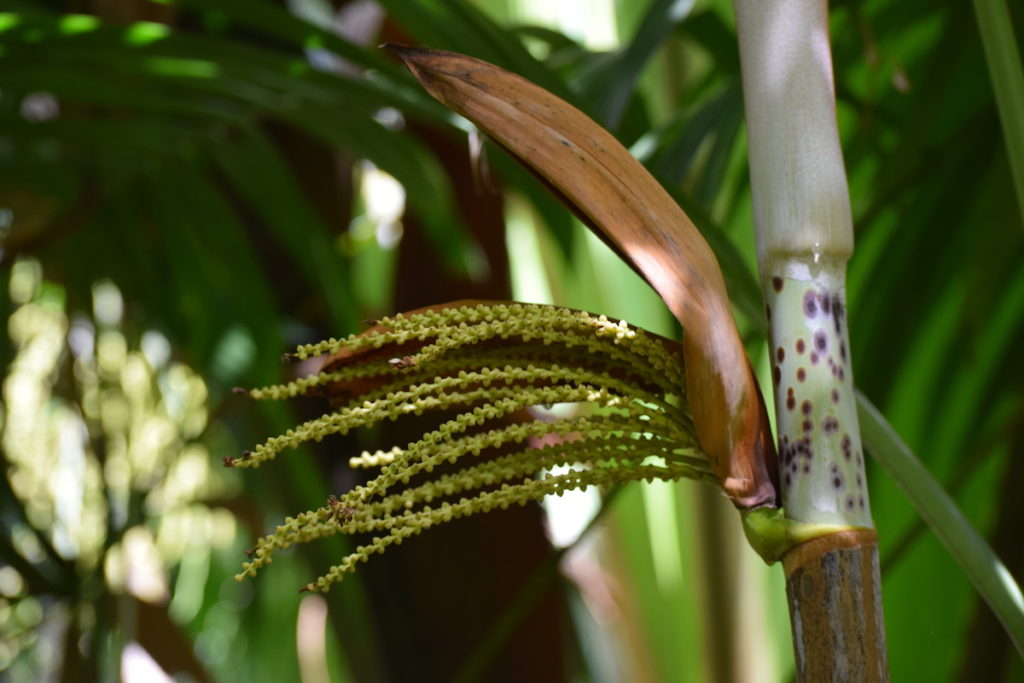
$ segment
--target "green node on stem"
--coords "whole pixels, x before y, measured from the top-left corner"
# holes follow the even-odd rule
[[[766,563],[772,564],[778,561],[792,548],[817,538],[845,531],[858,530],[866,528],[839,524],[821,524],[800,522],[787,518],[783,508],[761,508],[742,512],[743,530],[750,545]]]

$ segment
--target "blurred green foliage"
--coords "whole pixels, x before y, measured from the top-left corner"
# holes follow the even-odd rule
[[[412,550],[395,566],[369,564],[366,571],[320,604],[294,591],[345,551],[341,544],[280,557],[274,570],[245,585],[232,582],[245,547],[288,512],[315,506],[354,483],[343,464],[357,443],[346,441],[284,459],[268,474],[242,478],[212,465],[322,407],[255,407],[230,396],[231,385],[271,384],[283,378],[278,356],[290,346],[357,330],[360,322],[408,304],[410,290],[510,294],[618,316],[659,333],[678,334],[656,296],[517,165],[485,143],[475,183],[455,170],[469,156],[465,126],[431,100],[374,45],[390,39],[465,52],[511,69],[567,98],[611,128],[677,197],[719,255],[749,350],[767,381],[733,20],[728,2],[534,3],[523,0],[332,2],[326,0],[10,1],[0,16],[0,280],[6,288],[0,529],[0,669],[13,680],[114,680],[132,641],[180,680],[446,680],[459,670],[489,680],[524,680],[532,664],[502,652],[532,652],[551,680],[781,680],[791,669],[785,605],[778,571],[761,568],[713,497],[693,484],[627,487],[574,549],[536,566],[494,562],[482,549],[483,592],[503,575],[516,588],[491,600],[468,584],[432,586],[438,554],[454,554],[450,539]],[[1024,233],[983,51],[970,4],[916,0],[831,3],[836,85],[858,242],[849,277],[850,329],[857,384],[940,479],[1021,579],[1024,469]],[[891,483],[871,469],[872,504],[880,534],[891,671],[895,680],[1024,680],[1024,666],[963,575]],[[401,183],[398,215],[367,189],[382,172]],[[564,620],[539,627],[524,603],[558,601]],[[447,611],[435,629],[416,631],[412,615],[432,610],[431,590]],[[1024,16],[1012,6],[1013,31],[1020,39]],[[492,215],[505,217],[496,234],[483,229]],[[505,528],[493,525],[476,536],[504,538]],[[466,603],[486,604],[487,614],[469,617]],[[546,3],[549,22],[529,12]]]

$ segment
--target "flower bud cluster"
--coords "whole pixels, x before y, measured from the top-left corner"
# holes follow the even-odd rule
[[[685,397],[681,345],[617,321],[567,309],[523,304],[484,304],[445,308],[384,319],[366,334],[299,347],[296,357],[344,353],[349,362],[287,384],[250,390],[252,398],[279,399],[315,392],[346,398],[331,412],[265,441],[232,465],[256,467],[286,449],[365,426],[431,410],[461,411],[411,444],[352,457],[351,466],[380,469],[369,483],[329,500],[326,506],[288,519],[256,544],[237,579],[255,575],[281,549],[337,534],[374,533],[372,542],[357,548],[304,590],[326,591],[368,557],[440,523],[594,485],[603,487],[638,480],[692,478],[715,482],[706,458],[698,447]],[[523,421],[524,409],[571,403],[580,407],[569,417]],[[449,465],[440,477],[433,474],[440,465]]]

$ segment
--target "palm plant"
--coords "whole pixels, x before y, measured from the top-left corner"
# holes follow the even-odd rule
[[[344,260],[335,257],[335,235],[359,205],[346,164],[336,164],[328,148],[346,149],[346,158],[368,158],[401,180],[409,195],[403,244],[414,245],[420,228],[451,271],[481,278],[483,262],[501,279],[500,252],[463,210],[475,195],[437,161],[451,122],[401,71],[377,54],[269,4],[220,2],[171,9],[128,5],[102,21],[27,2],[3,21],[3,90],[6,138],[4,203],[15,215],[4,245],[6,255],[41,257],[47,276],[65,285],[72,310],[83,310],[92,281],[104,275],[118,282],[140,324],[159,327],[210,381],[212,402],[220,403],[233,383],[264,384],[276,381],[275,358],[285,339],[306,342],[316,331],[280,325],[277,310],[324,333],[354,329],[358,318],[429,304],[431,300],[389,302],[377,294],[392,259],[353,230],[342,235]],[[851,348],[859,387],[878,404],[939,477],[957,481],[966,510],[977,521],[998,518],[994,543],[1013,568],[1014,495],[977,495],[995,489],[1020,412],[1013,388],[1020,369],[1011,350],[1020,333],[1019,232],[1005,227],[1018,222],[993,106],[985,87],[980,43],[961,29],[970,22],[969,8],[880,5],[869,7],[836,6],[836,22],[860,28],[834,34],[840,125],[850,171],[859,249],[849,271]],[[388,3],[387,36],[408,31],[418,42],[469,53],[510,69],[580,105],[631,146],[680,201],[717,253],[745,341],[763,340],[764,325],[748,239],[747,183],[739,131],[738,64],[730,15],[715,4],[692,11],[687,3],[654,2],[621,52],[597,54],[556,33],[529,28],[510,35],[473,7],[458,2]],[[985,649],[998,642],[983,616],[972,617],[970,591],[941,550],[920,542],[906,499],[868,465],[873,510],[878,520],[893,674],[942,679],[961,666],[974,672],[1017,666]],[[675,335],[652,296],[632,296],[629,307],[593,300],[599,283],[579,286],[587,269],[564,269],[562,256],[578,264],[587,239],[533,180],[492,150],[487,156],[499,186],[527,198],[550,230],[541,233],[545,264],[566,273],[556,283],[574,307],[605,312]],[[328,496],[324,482],[341,471],[288,457],[263,495],[283,510],[301,509]],[[647,640],[657,671],[684,671],[676,656],[687,627],[649,592],[638,594],[651,624]],[[359,609],[351,581],[330,614],[346,645],[352,668],[365,674],[377,665],[372,641],[350,625],[378,619]],[[372,78],[342,77],[309,69],[301,48],[322,59],[328,51],[372,71]],[[240,427],[250,408],[224,401],[240,444],[292,422],[277,411],[260,427]],[[642,528],[665,520],[644,514],[646,503],[627,488],[610,515]],[[891,433],[870,409],[861,413],[866,442],[891,451]],[[254,584],[264,606],[294,581],[280,569]],[[918,655],[930,638],[953,644],[972,622],[976,640],[925,659]],[[939,220],[950,226],[974,222],[979,239],[953,229],[948,240],[926,239]],[[384,598],[383,614],[416,603],[411,587],[399,599]],[[396,108],[405,115],[405,130],[388,130],[373,118],[386,122]],[[867,283],[882,292],[915,292],[914,307],[900,297],[869,295]],[[247,367],[225,361],[243,348],[255,349]],[[668,74],[660,82],[641,71],[652,60]],[[753,364],[765,383],[771,371],[757,350]],[[486,637],[474,667],[498,651]],[[110,258],[110,243],[121,243],[133,259]],[[953,356],[975,360],[933,371]],[[681,63],[694,64],[687,79],[673,72]],[[178,25],[126,24],[144,17]],[[496,288],[473,297],[509,298]],[[261,620],[271,643],[276,620]],[[711,557],[721,540],[692,555]],[[524,49],[520,36],[543,56],[539,60]],[[466,296],[434,293],[433,302]],[[546,559],[535,576],[552,576]],[[919,580],[925,565],[937,583]],[[708,650],[730,651],[724,638]],[[414,289],[434,280],[419,273]]]

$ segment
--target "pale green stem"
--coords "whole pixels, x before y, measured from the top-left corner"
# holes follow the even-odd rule
[[[827,26],[827,4],[822,0],[736,0],[749,146],[752,191],[761,275],[769,320],[780,456],[782,496],[787,518],[807,523],[872,527],[855,405],[845,313],[845,270],[854,245],[848,189],[836,123],[832,67]]]
[[[782,495],[788,518],[808,523],[849,525],[867,527],[872,525],[849,358],[849,343],[845,321],[844,286],[845,264],[833,262],[816,266],[795,261],[770,276],[765,293],[771,315],[770,332],[774,376]]]
[[[888,678],[876,541],[869,506],[844,311],[846,265],[852,253],[853,235],[849,195],[837,126],[826,0],[735,0],[747,121],[752,191],[762,285],[766,301],[775,390],[782,500],[789,525],[816,526],[835,525],[845,530],[805,544],[783,555],[798,682],[884,681]]]

